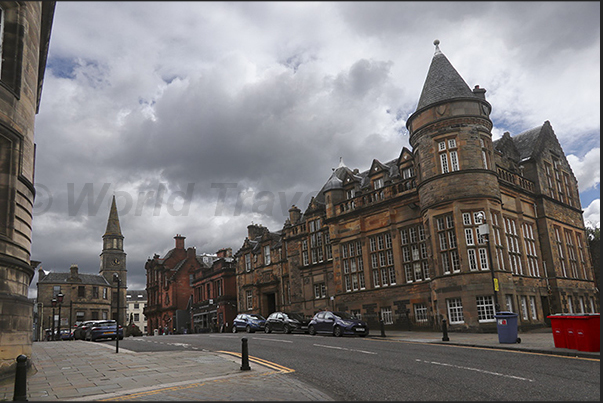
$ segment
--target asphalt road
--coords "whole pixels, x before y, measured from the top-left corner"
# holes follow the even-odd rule
[[[353,337],[313,336],[302,334],[227,333],[221,334],[203,334],[179,335],[138,338],[127,338],[119,342],[119,347],[135,351],[197,350],[242,352],[242,337],[247,338],[248,354],[293,369],[292,376],[317,388],[337,400],[368,401],[451,401],[517,400],[546,401],[600,401],[600,361],[514,351],[499,350]]]

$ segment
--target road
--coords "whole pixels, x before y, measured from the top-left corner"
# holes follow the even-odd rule
[[[231,334],[231,333],[198,334],[127,338],[119,342],[119,347],[135,351],[198,350],[242,352],[242,338],[247,338],[248,354],[295,370],[290,375],[317,388],[337,400],[366,401],[440,401],[461,400],[468,401],[487,400],[600,401],[600,361],[594,360],[512,351],[366,338],[274,333]]]

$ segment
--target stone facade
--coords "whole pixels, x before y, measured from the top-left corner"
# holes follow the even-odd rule
[[[17,356],[23,354],[31,358],[33,306],[28,297],[28,289],[37,267],[31,264],[30,259],[32,232],[32,213],[35,195],[34,182],[35,149],[34,138],[34,122],[39,106],[55,5],[55,1],[33,2],[1,1],[0,8],[3,19],[0,25],[1,51],[0,79],[0,321],[0,378],[13,374]]]
[[[498,141],[492,141],[491,105],[485,99],[486,90],[477,86],[471,90],[436,45],[436,49],[417,108],[407,121],[412,150],[403,148],[398,157],[385,163],[374,159],[368,171],[348,168],[342,161],[303,213],[294,205],[281,231],[271,232],[258,224],[248,227],[248,236],[237,254],[238,310],[267,315],[276,310],[298,311],[309,316],[322,309],[347,311],[366,320],[371,328],[377,329],[382,319],[386,327],[439,329],[444,318],[452,331],[496,331],[495,311],[517,312],[520,329],[547,326],[547,316],[554,313],[599,312],[599,296],[589,252],[576,180],[549,122],[512,137],[508,132]],[[268,265],[265,259],[269,249],[272,257]]]
[[[134,323],[141,331],[145,336],[147,333],[147,320],[144,314],[144,309],[147,304],[147,294],[146,290],[127,290],[126,297],[126,301],[127,305],[126,310],[126,324]]]

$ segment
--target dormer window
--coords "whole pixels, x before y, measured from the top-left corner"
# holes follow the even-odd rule
[[[384,186],[383,183],[383,178],[379,178],[374,180],[373,185],[375,190],[382,188]]]
[[[347,190],[347,199],[353,199],[355,196],[355,190],[353,189],[349,189],[351,190]]]
[[[402,171],[403,180],[404,179],[408,179],[414,176],[414,171],[412,167],[408,167],[410,168],[404,168]]]

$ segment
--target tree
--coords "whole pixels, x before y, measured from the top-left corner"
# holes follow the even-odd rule
[[[588,240],[589,250],[593,267],[594,268],[595,282],[597,289],[599,289],[600,279],[600,227],[587,227],[586,228]]]

